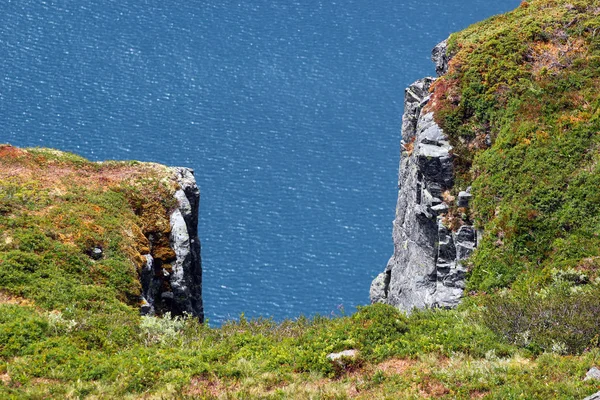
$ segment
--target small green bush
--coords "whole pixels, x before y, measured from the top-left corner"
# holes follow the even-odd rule
[[[186,324],[186,319],[178,316],[171,318],[171,315],[168,311],[163,317],[149,316],[141,316],[140,333],[143,341],[148,345],[155,343],[167,344],[175,341],[181,333]]]
[[[32,308],[15,305],[0,304],[0,357],[9,357],[27,354],[31,352],[31,346],[44,339],[49,334],[49,325],[47,321],[36,313]]]

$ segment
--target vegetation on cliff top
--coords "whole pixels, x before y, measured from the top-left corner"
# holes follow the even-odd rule
[[[441,125],[451,137],[462,184],[473,183],[475,223],[485,234],[474,257],[469,281],[471,290],[484,290],[517,285],[540,288],[550,283],[554,272],[570,270],[586,275],[590,282],[596,279],[600,261],[600,82],[600,1],[582,1],[538,0],[524,3],[513,12],[489,19],[452,36],[449,47],[453,55],[448,74],[435,83],[432,106]]]
[[[276,324],[269,320],[238,320],[213,329],[192,319],[143,317],[139,316],[139,269],[145,252],[168,258],[169,211],[174,207],[173,183],[165,166],[132,162],[92,163],[75,155],[43,149],[22,150],[0,145],[0,398],[444,398],[582,398],[600,389],[600,382],[582,380],[587,370],[600,362],[599,338],[600,196],[600,1],[537,0],[523,3],[516,11],[489,19],[451,37],[450,48],[453,55],[448,74],[436,82],[430,106],[453,142],[460,187],[473,183],[475,222],[486,232],[471,262],[469,281],[471,295],[458,310],[420,311],[407,316],[386,305],[371,305],[350,316],[301,318]],[[347,349],[359,349],[359,357],[331,363],[326,354]],[[149,250],[148,232],[159,236],[154,248]],[[93,249],[103,250],[100,259]]]

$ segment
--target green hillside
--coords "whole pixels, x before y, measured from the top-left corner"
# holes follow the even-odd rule
[[[587,370],[600,364],[600,48],[600,1],[537,0],[523,3],[513,12],[486,20],[450,37],[451,60],[448,74],[436,81],[429,106],[453,143],[458,187],[473,186],[474,202],[471,210],[453,209],[450,218],[474,220],[484,237],[469,263],[468,296],[458,310],[425,310],[407,316],[387,305],[366,306],[351,316],[338,309],[331,316],[280,322],[240,319],[215,329],[192,318],[163,318],[140,316],[139,270],[148,251],[147,232],[163,237],[154,254],[168,253],[169,213],[176,206],[173,194],[175,187],[164,165],[133,162],[93,163],[71,154],[45,149],[21,149],[0,145],[0,399],[98,398],[347,399],[512,399],[581,399],[600,390],[600,381],[584,380]],[[353,349],[359,355],[336,362],[327,359],[329,353]],[[95,257],[95,249],[102,249],[102,258]]]
[[[538,287],[548,284],[557,270],[585,273],[590,281],[595,280],[600,262],[600,67],[600,1],[535,1],[525,2],[515,11],[475,25],[451,37],[450,51],[455,54],[448,74],[436,82],[432,106],[439,122],[452,139],[461,180],[473,183],[475,223],[486,232],[474,260],[469,284],[472,290],[488,290],[515,284]],[[492,144],[485,143],[488,134]]]

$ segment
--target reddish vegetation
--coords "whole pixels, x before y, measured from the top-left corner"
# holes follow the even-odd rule
[[[45,153],[32,152],[7,145],[0,145],[0,179],[9,179],[17,177],[21,180],[34,180],[45,188],[52,188],[56,191],[67,186],[79,185],[97,188],[107,188],[118,185],[124,182],[133,182],[149,175],[164,175],[164,167],[157,164],[141,163],[135,165],[119,162],[98,163],[86,162],[76,163],[48,157],[54,155],[59,156],[61,152],[49,150]]]

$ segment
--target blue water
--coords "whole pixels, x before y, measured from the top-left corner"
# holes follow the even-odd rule
[[[134,159],[195,168],[202,194],[200,224],[204,273],[204,298],[207,317],[215,325],[240,315],[281,318],[336,313],[367,303],[370,280],[384,268],[392,252],[391,229],[395,206],[403,91],[412,81],[435,72],[429,60],[430,49],[450,33],[489,16],[515,8],[520,0],[387,0],[307,1],[87,0],[1,0],[0,11],[0,141],[19,146],[45,146],[75,152],[93,160]]]

